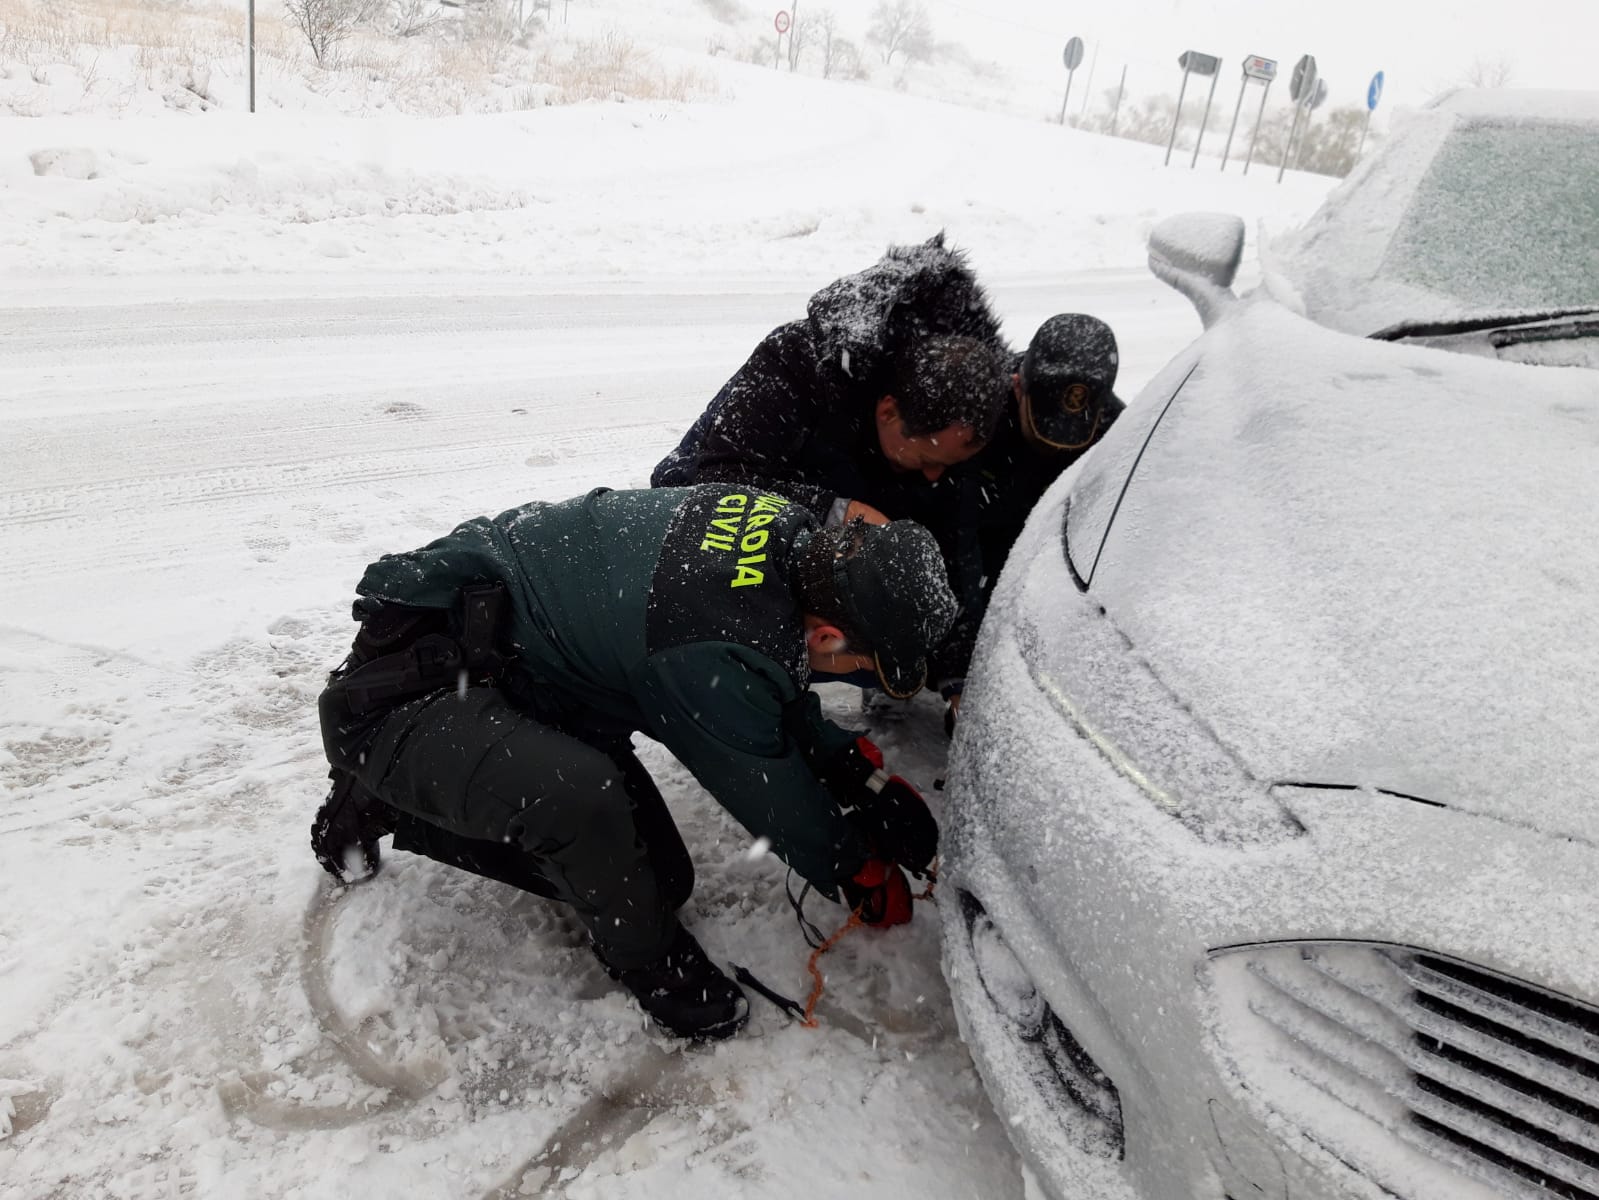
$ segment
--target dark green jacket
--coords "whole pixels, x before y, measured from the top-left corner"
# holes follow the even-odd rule
[[[498,581],[507,585],[511,607],[504,642],[515,658],[506,690],[526,700],[537,715],[578,733],[641,731],[663,743],[729,812],[815,886],[830,894],[865,861],[867,846],[811,767],[856,736],[823,720],[808,681],[803,625],[787,576],[790,551],[815,523],[805,510],[767,492],[727,485],[638,491],[597,490],[559,504],[532,502],[492,518],[473,519],[421,550],[384,557],[369,567],[356,589],[364,597],[422,607],[450,608],[464,585]]]

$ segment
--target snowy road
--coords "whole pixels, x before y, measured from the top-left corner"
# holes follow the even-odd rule
[[[576,925],[534,899],[403,855],[374,883],[334,899],[306,848],[305,831],[322,787],[313,698],[349,639],[349,587],[371,557],[425,542],[465,517],[603,485],[635,486],[766,330],[799,314],[816,280],[681,280],[633,287],[577,281],[349,276],[108,282],[0,299],[0,688],[0,859],[8,876],[0,911],[0,1122],[9,1097],[19,1135],[0,1142],[0,1197],[343,1196],[351,1179],[391,1196],[845,1196],[875,1184],[923,1197],[1018,1197],[1019,1169],[953,1030],[931,920],[886,935],[864,934],[830,955],[820,1031],[800,1030],[760,1001],[748,1035],[716,1049],[686,1052],[648,1035],[584,950]],[[803,996],[805,955],[774,860],[747,862],[747,838],[658,746],[642,746],[696,853],[700,879],[690,918],[717,959],[743,963],[780,990]],[[992,292],[1017,344],[1048,313],[1077,307],[1108,319],[1122,339],[1126,396],[1199,328],[1186,304],[1141,272],[1102,271],[1059,279],[999,281]],[[881,740],[923,786],[939,773],[942,738],[931,705],[886,730]],[[840,689],[828,702],[847,716],[852,694]]]

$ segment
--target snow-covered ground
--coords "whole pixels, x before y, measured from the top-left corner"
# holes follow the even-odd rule
[[[1127,396],[1199,328],[1190,309],[1141,270],[1144,234],[1159,216],[1198,207],[1287,222],[1311,210],[1329,181],[1161,168],[1160,151],[882,91],[833,85],[706,59],[723,83],[710,103],[603,104],[434,120],[229,114],[0,119],[0,811],[0,1133],[0,1197],[335,1197],[357,1186],[390,1196],[851,1196],[881,1190],[931,1197],[1019,1197],[1021,1174],[955,1032],[929,913],[906,930],[856,935],[828,957],[820,1030],[804,1030],[758,999],[748,1033],[714,1049],[688,1050],[657,1037],[604,978],[562,913],[504,887],[400,854],[375,882],[337,895],[310,856],[306,829],[325,788],[313,699],[350,638],[350,588],[367,560],[429,540],[465,517],[602,485],[635,486],[766,330],[800,313],[811,289],[943,227],[987,280],[1018,344],[1050,312],[1079,308],[1107,318],[1121,338]],[[642,746],[696,853],[700,880],[689,918],[713,954],[803,997],[807,951],[783,895],[782,874],[657,745]],[[881,740],[937,807],[944,742],[931,704],[881,729]],[[847,720],[854,694],[838,688],[826,702]],[[841,914],[818,901],[811,916],[829,927]]]

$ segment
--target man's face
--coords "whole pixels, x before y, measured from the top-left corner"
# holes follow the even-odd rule
[[[974,456],[984,445],[971,426],[958,422],[933,433],[918,436],[906,435],[895,400],[890,395],[880,400],[876,414],[877,433],[882,451],[893,470],[906,473],[917,472],[930,481],[937,481],[947,469]]]
[[[841,630],[818,616],[806,612],[803,616],[808,663],[813,671],[831,675],[847,675],[857,671],[875,670],[875,658],[871,655],[851,651]]]

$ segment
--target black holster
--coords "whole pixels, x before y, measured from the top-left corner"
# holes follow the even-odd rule
[[[460,615],[383,602],[356,609],[363,621],[349,656],[331,675],[319,705],[326,754],[334,767],[350,771],[383,714],[396,706],[443,689],[493,682],[510,661],[498,648],[506,597],[504,584],[473,585],[460,590]]]

